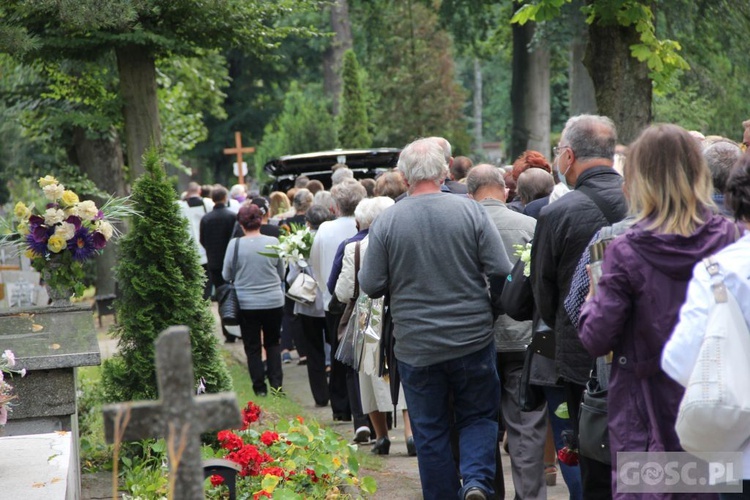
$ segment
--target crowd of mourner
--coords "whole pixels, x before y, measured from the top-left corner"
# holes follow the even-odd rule
[[[687,410],[706,401],[687,389],[714,366],[731,365],[724,348],[706,363],[706,345],[719,303],[733,306],[737,325],[750,321],[750,239],[745,232],[750,216],[750,153],[731,139],[691,132],[672,124],[651,125],[629,146],[618,144],[616,127],[608,117],[581,114],[568,120],[550,163],[542,153],[527,150],[509,167],[475,164],[467,157],[453,157],[449,140],[439,137],[417,139],[403,148],[396,168],[371,179],[356,179],[347,165],[335,164],[329,190],[319,181],[300,176],[292,189],[263,196],[239,184],[231,188],[191,184],[180,202],[207,274],[205,295],[233,279],[241,311],[240,327],[221,326],[227,343],[242,342],[254,393],[258,398],[283,392],[283,364],[306,365],[311,397],[316,407],[331,407],[333,420],[352,422],[352,439],[380,455],[389,455],[394,423],[403,430],[408,454],[417,458],[424,499],[486,499],[505,497],[501,452],[509,454],[515,499],[547,499],[547,487],[562,477],[571,498],[750,498],[750,415],[746,408],[735,427],[720,427],[720,422],[734,420],[715,413],[706,426]],[[618,485],[618,452],[677,452],[738,451],[745,458],[739,480],[745,493],[652,492],[630,493]],[[308,256],[294,261],[269,254],[285,237],[306,228],[313,236]],[[344,354],[374,341],[376,361],[347,359]],[[315,283],[305,300],[286,293],[304,278]],[[723,433],[730,437],[719,449],[702,450],[700,442],[720,442]],[[747,362],[750,352],[734,348]]]

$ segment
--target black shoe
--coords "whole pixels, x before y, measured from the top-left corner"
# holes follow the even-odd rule
[[[333,420],[336,421],[341,421],[348,422],[352,420],[352,419],[351,415],[340,413],[333,413]]]
[[[225,338],[225,343],[228,344],[234,343],[236,342],[236,338],[234,337],[229,337]]]
[[[326,407],[328,406],[328,402],[320,403],[316,402],[315,405],[315,407],[319,408]]]
[[[362,426],[356,429],[355,434],[353,441],[358,444],[369,443],[371,434],[369,427],[365,426]]]
[[[297,365],[302,366],[307,364],[307,358],[305,357],[300,357],[297,363]]]
[[[391,443],[388,437],[383,437],[376,440],[376,442],[371,451],[373,454],[380,455],[388,455],[389,453]]]
[[[485,492],[481,489],[477,487],[472,487],[467,490],[464,496],[464,500],[487,500],[487,496]]]
[[[267,396],[267,392],[263,391],[258,391],[260,392],[255,392],[255,395],[259,397],[265,397]]]
[[[417,456],[417,452],[413,436],[409,436],[406,441],[407,452],[408,456],[413,456],[411,457]]]

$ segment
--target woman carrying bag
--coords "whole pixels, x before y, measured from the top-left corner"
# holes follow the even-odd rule
[[[592,356],[614,354],[608,390],[608,424],[612,464],[616,463],[617,452],[682,451],[674,428],[678,408],[684,389],[659,368],[661,352],[676,323],[695,264],[736,240],[736,225],[715,213],[711,176],[696,140],[686,131],[677,125],[657,125],[647,128],[630,147],[625,167],[625,192],[631,214],[635,215],[635,224],[607,246],[602,265],[602,274],[595,293],[591,292],[581,311],[579,330],[580,341]],[[614,499],[642,498],[641,494],[629,493],[617,488],[617,471],[613,465],[612,478]],[[648,499],[680,498],[680,494],[650,493]]]
[[[234,275],[234,285],[240,305],[240,327],[254,393],[258,396],[266,396],[268,392],[266,381],[266,372],[271,390],[281,391],[283,379],[281,356],[280,335],[284,298],[282,284],[285,268],[282,259],[263,256],[259,253],[267,250],[267,245],[278,245],[278,238],[261,235],[262,214],[258,206],[251,204],[243,204],[238,213],[238,221],[244,233],[243,237],[233,239],[227,247],[222,273],[225,280],[230,281]],[[267,370],[264,369],[261,352],[261,329],[263,333],[262,344],[266,351]],[[236,244],[238,255],[236,269],[232,269]]]

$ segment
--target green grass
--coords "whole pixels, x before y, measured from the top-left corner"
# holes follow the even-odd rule
[[[78,402],[80,443],[80,453],[81,469],[83,473],[105,470],[111,470],[112,447],[105,442],[104,435],[103,417],[101,412],[102,402],[100,387],[101,371],[100,366],[89,366],[77,368],[79,396]]]

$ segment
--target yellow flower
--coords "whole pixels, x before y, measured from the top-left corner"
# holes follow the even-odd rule
[[[48,242],[47,247],[50,251],[54,253],[58,253],[62,251],[62,250],[66,248],[67,244],[65,239],[58,235],[54,235],[49,238]]]
[[[24,254],[27,258],[32,259],[36,258],[37,256],[36,252],[35,252],[31,249],[27,249]]]
[[[48,175],[38,180],[39,185],[43,188],[47,186],[57,184],[58,182],[55,177],[51,176],[52,175]]]
[[[18,202],[14,208],[14,214],[18,220],[25,220],[29,218],[31,214],[31,210],[22,202]]]
[[[29,228],[26,222],[27,221],[21,221],[17,226],[16,230],[17,230],[18,234],[24,236],[29,234]]]
[[[61,198],[64,205],[69,206],[75,205],[79,202],[79,198],[77,194],[70,190],[65,190],[63,193]]]

